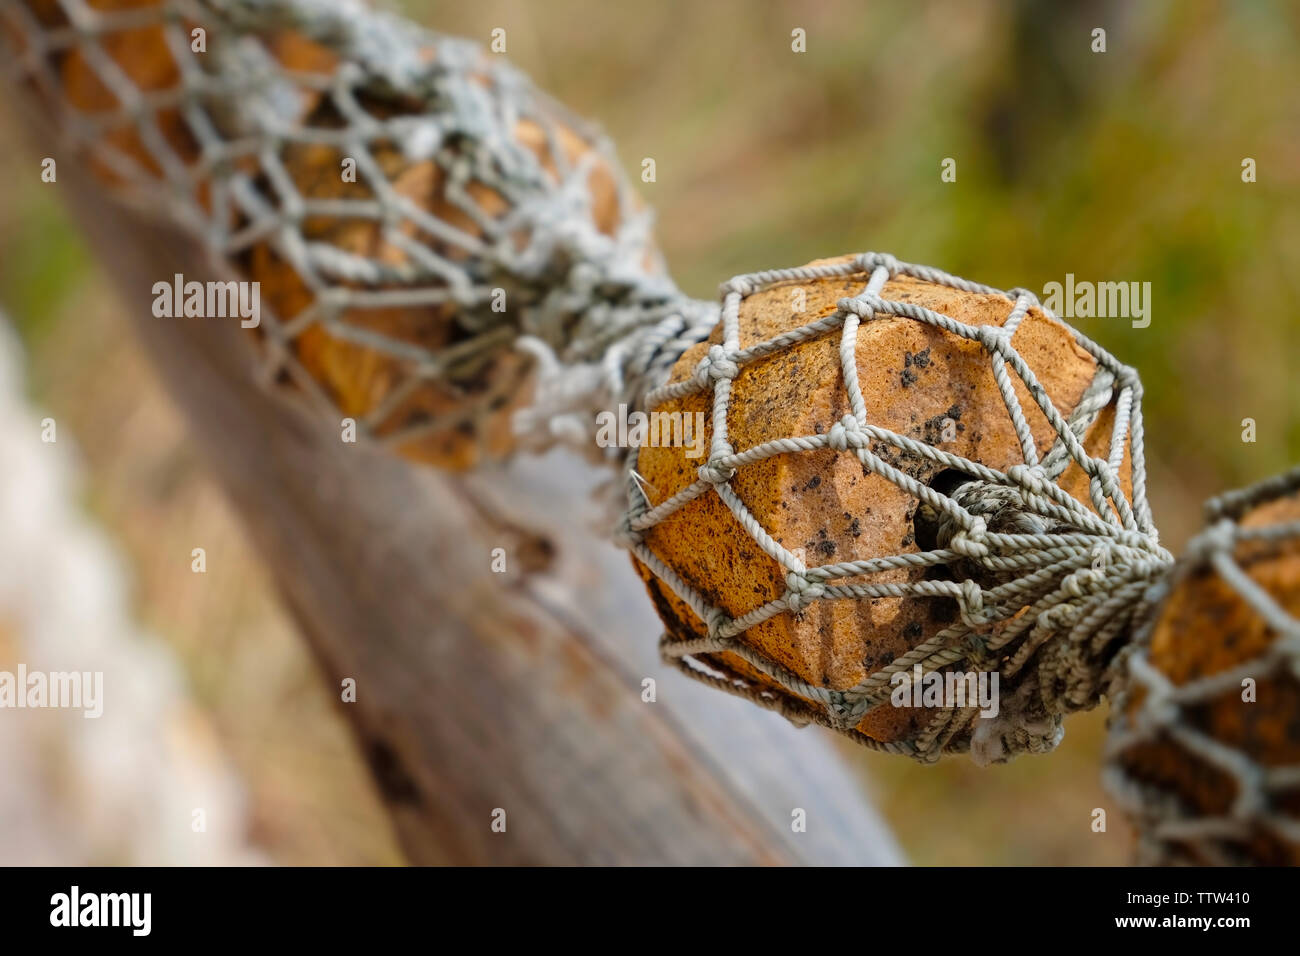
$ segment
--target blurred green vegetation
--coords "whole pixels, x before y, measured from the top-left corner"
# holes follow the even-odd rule
[[[87,277],[87,250],[60,207],[55,190],[37,189],[24,191],[8,190],[6,196],[16,201],[18,208],[9,214],[19,226],[0,232],[0,300],[8,309],[25,340],[35,345],[54,322],[81,278]]]
[[[656,159],[658,181],[639,188],[658,213],[662,246],[682,287],[705,298],[733,274],[870,249],[937,266],[998,286],[1037,289],[1072,272],[1079,280],[1151,282],[1152,324],[1139,330],[1123,319],[1078,319],[1075,325],[1141,371],[1146,387],[1152,499],[1168,544],[1176,548],[1199,523],[1199,502],[1211,493],[1270,474],[1300,459],[1300,215],[1300,4],[1214,0],[942,2],[915,0],[760,2],[753,0],[624,4],[584,0],[490,0],[457,4],[408,1],[404,11],[440,30],[487,42],[492,28],[506,27],[509,57],[559,99],[610,132],[629,177],[638,180],[642,156]],[[930,769],[852,750],[870,787],[917,863],[1102,863],[1128,859],[1128,835],[1113,814],[1108,834],[1091,833],[1091,809],[1112,806],[1097,782],[1104,716],[1096,712],[1072,720],[1059,752],[983,772],[958,759]],[[86,341],[84,308],[107,290],[45,187],[6,190],[0,214],[0,294],[32,349],[39,399],[57,409],[74,404],[97,352]],[[807,30],[807,53],[791,52],[791,29]],[[1244,417],[1259,423],[1255,445],[1240,440]],[[940,182],[940,163],[956,159],[957,182]],[[20,157],[3,152],[0,163],[12,184]],[[1257,183],[1240,179],[1245,156],[1258,162]],[[1107,30],[1107,52],[1090,51],[1095,27]],[[120,505],[114,521],[125,524],[138,503]],[[105,390],[142,387],[98,377]],[[90,408],[77,435],[98,428]]]

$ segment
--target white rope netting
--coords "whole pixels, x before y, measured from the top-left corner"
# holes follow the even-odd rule
[[[803,721],[813,720],[848,733],[864,745],[929,761],[945,753],[969,750],[982,762],[1002,761],[1020,752],[1050,750],[1060,740],[1062,714],[1094,706],[1110,677],[1109,664],[1124,642],[1144,592],[1172,560],[1159,542],[1146,497],[1140,382],[1135,372],[1075,330],[1074,339],[1097,362],[1093,381],[1069,416],[1062,415],[1015,347],[1015,332],[1030,308],[1043,308],[1030,291],[1003,292],[927,267],[899,263],[892,256],[868,253],[841,264],[762,272],[738,277],[722,286],[722,343],[713,345],[692,376],[649,392],[648,409],[693,393],[712,392],[711,448],[694,484],[651,506],[636,473],[637,451],[631,453],[622,537],[637,558],[695,613],[705,634],[664,634],[663,655],[687,673]],[[1002,471],[873,424],[872,409],[884,396],[865,396],[858,382],[857,333],[863,322],[902,317],[982,345],[1023,454],[1022,463]],[[856,457],[865,472],[882,476],[914,497],[937,521],[940,547],[810,567],[764,528],[732,487],[738,471],[773,456],[803,454],[824,449]],[[959,620],[847,690],[810,683],[744,641],[747,630],[778,615],[796,615],[816,601],[874,601],[885,597],[956,601]],[[810,339],[838,334],[841,374],[852,412],[823,433],[778,438],[750,448],[734,449],[727,430],[733,383],[743,368]],[[736,615],[708,602],[697,583],[684,579],[645,543],[646,532],[702,495],[717,495],[761,550],[780,566],[788,587],[784,593]],[[908,739],[884,743],[854,732],[866,712],[889,701],[894,673],[911,674],[918,664],[924,673],[957,667],[1001,673],[1002,715],[985,723],[974,719],[977,706],[944,706],[923,730]],[[837,311],[767,341],[741,349],[738,317],[744,298],[777,285],[858,275],[865,280],[860,294],[839,301]],[[885,282],[898,275],[1007,299],[1008,316],[1001,325],[972,326],[910,302],[882,298]],[[878,453],[882,444],[968,477],[947,494],[905,473]],[[1041,456],[1011,378],[1018,379],[1056,433],[1051,449]],[[701,659],[722,652],[736,656],[788,694],[717,669]],[[1088,454],[1083,440],[1103,409],[1114,403],[1115,414],[1104,458]],[[1077,500],[1056,483],[1072,462],[1089,478],[1089,502]],[[1131,502],[1120,484],[1126,469],[1132,488]],[[927,572],[946,567],[946,581]]]

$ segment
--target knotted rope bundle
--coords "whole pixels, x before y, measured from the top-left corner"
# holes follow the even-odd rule
[[[543,373],[587,363],[589,386],[624,391],[624,381],[606,348],[636,326],[660,326],[665,339],[711,324],[714,310],[685,300],[666,276],[650,236],[650,218],[631,194],[605,137],[537,91],[526,77],[472,43],[438,35],[350,0],[1,0],[0,33],[22,82],[35,92],[77,154],[127,207],[166,218],[203,243],[219,276],[260,283],[266,380],[286,382],[408,456],[456,468],[512,448],[511,414],[527,401],[533,356],[543,359]],[[552,410],[562,401],[569,382],[542,382]],[[539,445],[558,436],[535,431],[524,438]]]
[[[1149,587],[1172,561],[1159,542],[1146,499],[1140,383],[1135,372],[1043,310],[1031,292],[1004,292],[883,255],[867,254],[827,264],[740,276],[722,286],[722,328],[678,362],[671,381],[648,394],[646,408],[675,416],[707,411],[709,457],[694,468],[681,447],[632,449],[623,532],[667,626],[662,652],[687,673],[799,720],[824,723],[871,747],[927,760],[969,749],[983,763],[1056,746],[1064,713],[1096,705]],[[976,702],[951,700],[907,717],[885,713],[899,683],[955,670],[1000,675],[999,716],[976,720]],[[877,551],[883,535],[862,532],[871,526],[908,527],[899,549]],[[791,315],[782,297],[786,289],[808,298],[808,313]],[[901,376],[899,389],[877,384],[881,362]],[[917,393],[901,416],[896,405],[907,388]],[[1016,347],[1023,342],[1036,360],[1034,369]],[[991,400],[1000,405],[1001,422],[987,411]],[[937,416],[953,426],[945,442]]]
[[[1113,705],[1105,780],[1139,825],[1141,861],[1148,864],[1189,863],[1203,865],[1241,863],[1300,864],[1300,661],[1300,467],[1283,475],[1207,502],[1208,527],[1189,543],[1173,574],[1162,580],[1151,600],[1160,602],[1158,613],[1151,614],[1126,653],[1128,678]]]

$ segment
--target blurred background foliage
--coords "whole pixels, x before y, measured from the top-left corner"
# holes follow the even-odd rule
[[[409,0],[399,7],[431,27],[486,43],[493,27],[507,29],[508,57],[560,100],[607,129],[634,181],[646,156],[656,159],[657,181],[639,188],[658,215],[660,240],[679,285],[703,298],[733,274],[863,250],[887,251],[1005,288],[1078,280],[1151,282],[1152,324],[1137,330],[1125,319],[1078,319],[1075,325],[1142,372],[1146,386],[1152,498],[1167,543],[1176,549],[1198,524],[1201,499],[1300,461],[1300,215],[1300,4],[1223,0],[928,2],[924,0],[717,0],[612,5],[594,0],[488,0],[455,5]],[[116,304],[29,149],[0,149],[0,172],[11,185],[0,197],[0,295],[30,350],[32,400],[69,424],[88,464],[88,507],[134,559],[139,617],[178,647],[196,692],[249,786],[257,840],[282,862],[393,862],[397,853],[346,735],[222,499],[188,449],[178,421],[114,311]],[[1113,806],[1097,783],[1104,714],[1072,719],[1058,753],[983,772],[958,759],[932,769],[848,750],[915,863],[1086,864],[1126,861],[1130,837],[1115,815],[1105,835],[1090,831],[1092,808]],[[199,587],[160,556],[209,541],[209,562],[231,569]],[[0,104],[0,143],[16,142],[16,124]],[[1258,162],[1258,182],[1242,183],[1243,158]],[[940,162],[955,159],[957,182],[940,182]],[[807,31],[807,53],[790,51],[795,27]],[[1244,418],[1257,421],[1257,443],[1242,443]],[[1105,54],[1090,50],[1095,27],[1107,30]]]

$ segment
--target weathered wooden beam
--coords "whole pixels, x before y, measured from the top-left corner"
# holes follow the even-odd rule
[[[457,478],[414,467],[370,445],[343,443],[336,423],[318,421],[285,394],[255,386],[250,344],[235,320],[155,319],[149,307],[153,283],[179,272],[192,279],[211,279],[199,250],[171,230],[120,211],[77,175],[75,159],[59,162],[61,190],[121,293],[126,313],[234,505],[333,688],[346,676],[358,681],[357,702],[341,705],[379,784],[409,858],[416,863],[895,864],[901,855],[825,734],[797,730],[776,716],[690,683],[659,665],[654,649],[659,627],[625,556],[586,535],[579,518],[593,475],[561,457],[519,463],[484,476]],[[492,573],[489,554],[494,546],[508,549],[509,572]],[[641,678],[660,680],[658,703],[641,701]],[[807,812],[807,832],[792,832],[794,808]],[[497,808],[506,810],[506,833],[490,827]],[[509,499],[518,516],[505,517],[500,501]],[[44,135],[41,154],[58,154]]]

